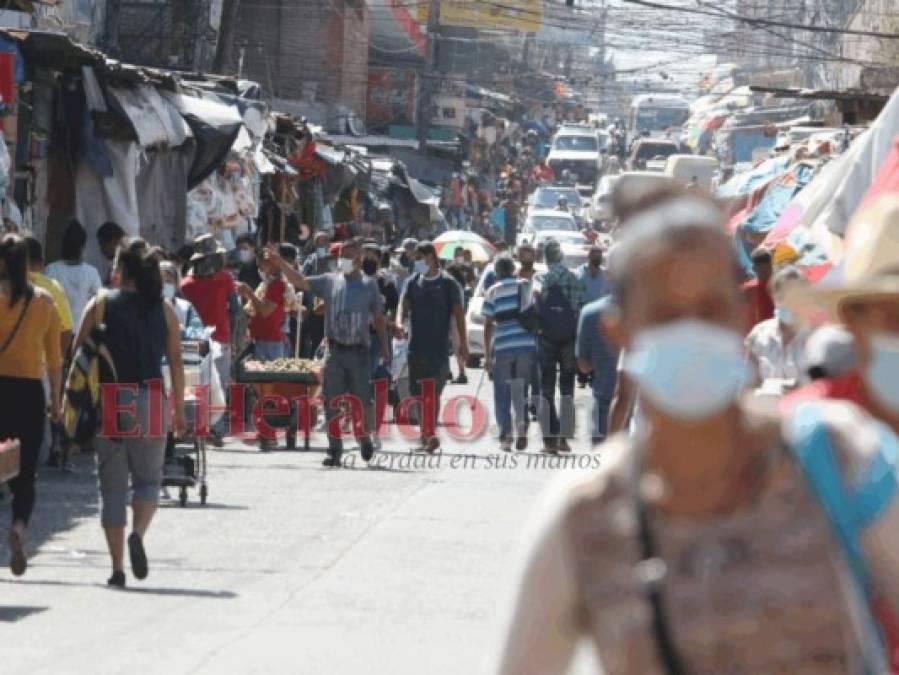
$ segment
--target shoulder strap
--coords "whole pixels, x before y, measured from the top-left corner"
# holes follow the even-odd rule
[[[16,335],[20,327],[29,306],[33,297],[34,293],[25,291],[26,293],[23,306],[18,318],[12,330],[0,348],[0,354],[3,354],[12,342]]]
[[[685,670],[674,642],[666,610],[662,588],[664,574],[657,578],[649,578],[644,581],[646,597],[652,613],[652,625],[658,661],[667,675],[684,675]],[[642,462],[639,448],[635,448],[631,468],[631,486],[639,530],[639,539],[641,555],[640,562],[644,564],[658,560],[658,548],[653,534],[649,510],[640,488]]]

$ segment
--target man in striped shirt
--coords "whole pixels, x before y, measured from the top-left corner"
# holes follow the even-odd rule
[[[496,258],[493,266],[498,281],[487,290],[482,307],[482,314],[485,320],[486,367],[494,382],[494,402],[501,446],[504,451],[510,451],[513,443],[512,426],[513,412],[515,420],[515,444],[517,450],[524,450],[527,445],[527,419],[525,390],[536,354],[536,340],[534,334],[525,331],[518,319],[521,312],[533,302],[530,284],[515,278],[515,263],[509,255],[503,254]]]

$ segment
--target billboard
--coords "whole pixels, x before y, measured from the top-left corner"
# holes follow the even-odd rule
[[[502,0],[502,2],[492,2],[488,0],[440,0],[440,25],[446,26],[475,28],[485,30],[504,30],[536,33],[541,27],[543,12],[543,0]],[[428,2],[423,0],[418,3],[417,18],[423,25],[428,21]]]
[[[415,125],[418,88],[418,76],[414,71],[408,70],[371,67],[368,72],[368,83],[366,113],[366,123],[371,126],[402,125]]]

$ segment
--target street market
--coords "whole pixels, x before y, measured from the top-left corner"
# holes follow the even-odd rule
[[[0,509],[0,634],[6,637],[2,672],[360,673],[846,674],[899,673],[899,11],[883,0],[792,3],[548,0],[396,3],[392,0],[224,0],[180,9],[160,0],[155,15],[140,3],[15,0],[0,18]]]

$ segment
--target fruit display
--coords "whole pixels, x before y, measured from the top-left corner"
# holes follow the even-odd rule
[[[248,360],[244,362],[244,368],[247,372],[266,373],[283,373],[287,374],[312,373],[316,372],[320,369],[320,365],[315,361],[307,359],[284,358],[280,358],[271,361],[263,362],[256,360]]]

